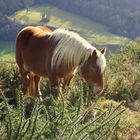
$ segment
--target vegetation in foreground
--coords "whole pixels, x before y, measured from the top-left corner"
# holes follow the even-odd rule
[[[0,115],[0,136],[2,140],[10,140],[12,139],[17,140],[21,139],[26,140],[32,140],[36,139],[41,140],[47,139],[54,140],[62,139],[67,140],[75,140],[80,139],[91,140],[95,139],[102,140],[109,139],[113,140],[116,139],[123,140],[132,139],[136,140],[140,139],[140,85],[139,87],[140,81],[140,42],[136,41],[128,44],[128,45],[115,54],[111,54],[108,58],[108,66],[106,70],[106,75],[105,79],[106,83],[106,89],[104,93],[104,97],[93,96],[90,87],[85,87],[78,73],[74,78],[71,83],[70,89],[66,89],[59,93],[59,98],[55,99],[51,96],[49,94],[48,82],[44,79],[41,84],[41,88],[43,92],[44,98],[44,102],[40,103],[38,100],[31,97],[27,97],[23,95],[21,83],[21,78],[19,75],[17,67],[13,64],[5,64],[1,65],[0,70],[0,87],[1,91],[0,108],[1,108]]]

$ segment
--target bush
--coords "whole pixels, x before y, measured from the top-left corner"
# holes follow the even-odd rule
[[[118,127],[121,118],[121,114],[125,111],[121,108],[121,104],[114,108],[111,104],[108,108],[103,109],[94,107],[94,103],[88,107],[80,104],[80,109],[76,106],[68,106],[65,104],[63,99],[57,101],[50,97],[45,103],[41,103],[37,100],[31,98],[25,99],[17,93],[17,105],[18,106],[14,107],[8,104],[7,98],[2,94],[1,98],[4,100],[0,103],[1,113],[0,111],[1,121],[1,125],[0,132],[1,140],[5,140],[6,139],[10,140],[12,139],[16,140],[23,139],[28,140],[37,139],[41,140],[48,139],[77,139],[106,139],[110,137]],[[51,105],[48,105],[48,100],[51,102]],[[26,114],[29,113],[27,118]],[[30,106],[26,105],[30,103]]]
[[[140,42],[138,41],[134,42],[132,42],[127,45],[128,46],[123,47],[120,51],[115,54],[111,54],[108,59],[108,65],[106,73],[106,79],[107,83],[106,88],[106,97],[114,99],[118,101],[124,100],[126,101],[126,105],[128,106],[133,102],[135,102],[135,100],[140,100],[140,85],[139,87],[140,81],[140,46]]]
[[[3,65],[0,69],[0,80],[3,82],[0,99],[0,123],[1,127],[0,130],[0,134],[1,140],[12,140],[10,139],[18,140],[22,139],[29,140],[39,139],[40,140],[49,139],[53,140],[64,139],[106,139],[113,136],[116,129],[118,129],[119,123],[124,109],[121,108],[121,104],[116,107],[112,106],[111,104],[107,107],[100,106],[96,105],[96,100],[98,100],[98,97],[91,99],[91,94],[90,96],[91,88],[85,87],[78,73],[72,81],[70,89],[65,89],[59,93],[59,99],[54,99],[53,97],[49,96],[44,97],[44,102],[42,103],[32,97],[23,96],[21,89],[21,79],[18,72],[17,68],[13,65],[6,64],[8,65]],[[48,94],[48,82],[43,80],[41,86],[44,94]]]

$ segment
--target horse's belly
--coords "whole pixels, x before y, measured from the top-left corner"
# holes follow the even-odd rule
[[[25,61],[25,66],[28,70],[32,72],[36,75],[40,76],[41,77],[48,77],[47,73],[48,72],[40,68],[42,67],[42,66],[38,64],[35,64],[35,65],[32,63],[27,62],[27,64]]]

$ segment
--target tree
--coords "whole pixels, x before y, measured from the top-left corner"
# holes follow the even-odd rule
[[[26,14],[28,14],[30,5],[32,5],[34,2],[34,0],[24,0],[24,4],[26,9]]]

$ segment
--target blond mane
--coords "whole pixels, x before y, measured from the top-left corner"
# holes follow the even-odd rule
[[[76,33],[69,31],[61,29],[57,29],[52,33],[51,37],[53,37],[55,41],[58,41],[58,43],[55,49],[52,57],[51,66],[52,70],[57,70],[61,64],[62,63],[66,65],[66,67],[75,67],[83,65],[87,60],[91,54],[92,54],[95,49],[98,55],[102,54],[94,47],[83,38]],[[100,64],[102,65],[100,61],[99,66]]]

